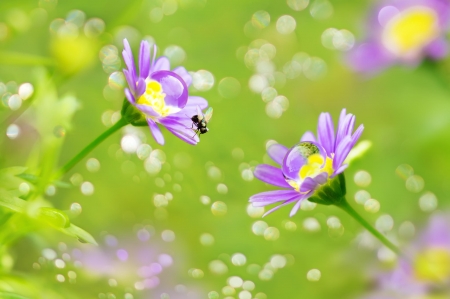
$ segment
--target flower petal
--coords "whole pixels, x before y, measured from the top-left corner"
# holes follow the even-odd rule
[[[273,161],[280,165],[283,163],[283,160],[285,156],[289,150],[288,148],[281,144],[274,144],[270,146],[269,147],[267,150],[268,155],[270,156]]]
[[[144,94],[146,90],[146,84],[144,79],[143,78],[139,78],[137,83],[135,95],[136,95],[136,98],[138,98]]]
[[[354,125],[354,116],[350,113],[344,116],[343,119],[343,120],[339,122],[338,126],[336,139],[335,142],[335,150],[343,138],[349,135],[351,135],[351,131],[350,134],[347,133],[349,128],[353,123]]]
[[[316,142],[316,139],[314,135],[311,131],[308,131],[304,133],[300,140],[301,142],[306,141]]]
[[[163,56],[162,56],[158,58],[154,63],[151,70],[151,73],[159,71],[170,71],[170,62],[167,57]]]
[[[333,163],[333,169],[339,169],[342,164],[350,151],[352,147],[352,137],[350,136],[346,136],[336,147],[335,158],[334,156]]]
[[[358,72],[367,73],[373,73],[381,70],[387,67],[395,62],[395,57],[391,54],[380,44],[375,41],[370,41],[356,46],[350,51],[347,57],[347,64],[354,70]]]
[[[297,203],[294,206],[290,212],[290,215],[288,216],[293,217],[295,215],[301,206],[302,201],[309,196],[309,195],[307,196],[302,196],[301,198],[297,199]]]
[[[334,126],[332,120],[332,119],[329,113],[323,113],[319,116],[318,129],[317,135],[320,143],[324,148],[328,156],[330,156],[332,152],[334,154],[335,138]]]
[[[292,203],[300,199],[298,197],[290,199],[279,205],[271,209],[263,214],[263,218],[264,217],[273,212],[279,209],[284,206]]]
[[[147,78],[149,74],[150,68],[150,46],[148,42],[146,41],[141,41],[139,56],[139,67],[140,77],[143,78]]]
[[[124,91],[126,97],[129,102],[134,105],[135,103],[135,99],[133,95],[130,90],[131,89],[125,88]]]
[[[272,191],[268,191],[256,194],[250,197],[249,202],[253,203],[253,205],[256,203],[260,203],[262,204],[257,206],[263,206],[275,203],[281,201],[283,201],[298,197],[300,195],[297,191],[293,190],[276,190]]]
[[[427,46],[425,50],[428,56],[435,60],[437,60],[442,59],[446,57],[449,51],[449,46],[447,40],[443,38],[438,38],[432,42]]]
[[[187,143],[195,145],[199,142],[199,136],[188,126],[193,122],[185,116],[185,118],[169,116],[161,119],[160,122],[163,125],[173,134]]]
[[[136,91],[136,78],[133,78],[129,71],[127,69],[123,69],[123,73],[125,77],[131,92],[134,94]]]
[[[306,142],[301,142],[296,145],[289,150],[284,159],[282,165],[282,172],[285,178],[292,180],[299,180],[299,171],[304,165],[308,163],[307,156],[305,156],[305,147],[307,151],[309,151],[308,147],[312,145],[316,146],[319,150],[319,154],[325,159],[326,154],[324,156],[325,151],[322,146],[318,143],[309,141],[304,141]]]
[[[270,165],[264,164],[260,164],[255,167],[254,174],[255,177],[264,182],[272,185],[277,186],[284,188],[292,188],[286,181],[281,170],[281,169],[275,167]]]
[[[184,81],[188,87],[190,86],[192,82],[192,78],[188,71],[184,68],[184,67],[180,66],[176,68],[172,71],[174,72],[180,76]]]
[[[127,67],[128,71],[133,82],[136,82],[136,72],[133,55],[131,48],[127,39],[124,39],[123,42],[124,46],[124,50],[122,51],[122,55],[125,63]]]
[[[148,118],[147,117],[147,121],[152,135],[157,143],[161,145],[164,145],[164,138],[158,126],[152,119]]]
[[[303,192],[308,192],[314,190],[315,190],[318,185],[318,184],[315,180],[310,177],[306,177],[302,183],[300,187],[300,192],[305,193]]]
[[[182,78],[173,72],[169,71],[159,71],[151,74],[151,78],[155,80],[161,84],[163,92],[166,94],[164,100],[166,105],[180,108],[180,109],[184,108],[188,100],[188,89],[185,83]]]

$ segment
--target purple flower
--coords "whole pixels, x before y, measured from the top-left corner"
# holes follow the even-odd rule
[[[205,109],[208,105],[207,101],[202,97],[188,95],[188,88],[192,81],[191,77],[184,67],[180,67],[170,70],[170,63],[167,57],[162,56],[155,60],[156,52],[156,45],[153,50],[153,55],[151,55],[150,44],[146,41],[141,41],[138,64],[139,74],[137,73],[132,52],[128,41],[124,38],[124,49],[122,53],[127,69],[122,70],[130,87],[125,89],[125,94],[128,101],[144,116],[152,134],[157,143],[164,144],[164,138],[159,128],[158,123],[165,127],[173,134],[189,144],[197,144],[199,139],[192,129],[192,122],[191,117],[197,113],[197,105],[201,110]]]
[[[369,18],[368,27],[368,36],[365,41],[359,44],[349,53],[347,62],[355,71],[369,73],[376,72],[396,63],[402,63],[410,65],[417,65],[425,56],[435,60],[441,59],[448,54],[448,46],[445,36],[447,34],[450,20],[450,2],[446,0],[389,0],[376,7]]]
[[[259,207],[281,202],[282,203],[265,213],[265,215],[272,212],[285,205],[295,203],[289,216],[296,214],[302,201],[314,195],[320,187],[326,185],[337,175],[343,172],[347,166],[344,161],[363,131],[363,125],[359,126],[356,131],[352,134],[355,122],[355,115],[347,114],[344,108],[340,115],[338,127],[336,133],[330,113],[323,113],[319,116],[317,139],[312,132],[305,132],[299,143],[290,149],[280,144],[274,144],[268,148],[268,154],[281,168],[264,164],[256,166],[254,174],[261,181],[286,189],[265,192],[250,196],[250,202],[255,206]]]
[[[377,288],[363,299],[381,298],[391,299],[398,298],[416,298],[421,294],[423,299],[427,295],[436,294],[440,298],[448,298],[450,291],[450,214],[446,213],[437,213],[432,216],[427,227],[409,248],[408,253],[409,259],[400,259],[396,267],[391,272],[379,274],[377,278]],[[444,293],[448,295],[440,297]]]

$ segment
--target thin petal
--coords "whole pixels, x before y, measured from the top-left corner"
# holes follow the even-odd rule
[[[319,174],[312,179],[319,184],[323,184],[327,182],[328,178],[328,173],[324,172],[323,172]]]
[[[135,79],[136,77],[136,73],[133,55],[131,48],[127,39],[125,39],[123,40],[124,46],[124,50],[122,51],[122,55],[125,63],[132,79]]]
[[[307,197],[302,197],[298,199],[297,202],[292,209],[291,208],[290,215],[288,216],[293,217],[295,215],[301,206],[302,201]]]
[[[125,88],[124,91],[126,97],[129,102],[134,105],[135,103],[135,99],[133,95],[129,89],[127,88]]]
[[[353,144],[352,148],[354,146],[360,137],[364,129],[364,126],[361,124],[357,129],[353,135],[352,136],[352,140]]]
[[[369,42],[358,45],[351,50],[348,54],[347,59],[347,64],[354,70],[358,72],[367,73],[374,73],[379,71],[387,67],[395,62],[395,57],[391,54],[380,44],[375,41],[369,41]]]
[[[129,87],[132,93],[135,93],[136,91],[136,79],[132,77],[132,76],[128,70],[127,69],[123,69],[123,73],[125,77]]]
[[[303,192],[308,192],[312,190],[315,190],[318,185],[318,183],[310,177],[306,177],[302,184],[301,184],[300,188],[300,192],[305,193]]]
[[[344,164],[338,168],[334,173],[332,176],[333,177],[343,172],[348,166],[348,164]]]
[[[195,108],[195,110],[198,105],[202,111],[208,107],[208,101],[205,99],[201,97],[197,96],[189,96],[188,99],[186,106],[191,106]]]
[[[425,50],[429,57],[436,60],[442,59],[446,57],[449,51],[449,46],[447,40],[443,38],[438,38],[432,42],[427,46]]]
[[[354,120],[351,119],[355,117],[351,114],[347,114],[343,119],[343,120],[339,122],[338,126],[336,139],[335,142],[335,150],[342,139],[349,135],[347,133],[349,126],[352,124],[350,123],[354,123]]]
[[[145,93],[146,89],[146,85],[144,80],[143,78],[139,78],[137,83],[136,92],[136,98],[138,98]]]
[[[139,67],[140,77],[143,78],[147,78],[149,74],[150,68],[150,46],[148,42],[146,41],[142,41],[140,46],[139,59]]]
[[[290,204],[294,202],[299,199],[297,198],[300,196],[293,198],[288,200],[281,204],[271,209],[263,214],[263,218],[264,217],[273,212],[277,210],[286,205]]]
[[[164,138],[158,126],[152,119],[148,118],[147,117],[147,121],[152,135],[157,143],[161,145],[164,145]]]
[[[310,131],[308,131],[304,133],[300,140],[301,142],[306,141],[316,142],[316,140],[314,134]]]
[[[160,122],[163,125],[173,134],[187,143],[195,145],[199,142],[199,138],[197,135],[188,125],[192,123],[191,119],[178,117],[168,116],[168,117],[161,119]]]
[[[174,72],[180,76],[184,81],[188,87],[190,86],[192,82],[192,78],[190,74],[188,72],[184,67],[181,66],[176,68],[172,71]]]
[[[273,161],[282,166],[283,160],[289,150],[288,148],[283,145],[279,144],[274,144],[270,146],[269,147],[267,150],[268,155],[270,156]]]
[[[286,179],[297,180],[299,179],[299,172],[302,167],[308,163],[307,157],[305,155],[305,149],[301,142],[290,149],[287,154],[286,154],[282,164],[282,172]],[[310,143],[316,146],[319,150],[319,154],[325,159],[326,156],[324,148],[318,143],[309,141],[306,143]]]
[[[159,71],[151,74],[151,78],[155,80],[161,84],[163,92],[166,94],[164,100],[166,105],[180,108],[181,109],[185,107],[188,100],[188,89],[184,81],[178,75],[173,72],[169,71]]]
[[[284,188],[292,188],[286,181],[281,170],[281,169],[275,167],[270,165],[264,164],[260,164],[255,167],[254,174],[255,177],[264,182],[272,185],[277,186]]]
[[[170,71],[170,62],[167,57],[163,56],[156,60],[152,68],[151,72],[164,71]]]
[[[256,194],[250,197],[249,202],[254,203],[265,203],[265,205],[268,205],[276,202],[288,200],[296,197],[300,195],[298,192],[294,190],[275,190],[273,191],[268,191]]]
[[[335,157],[333,160],[333,169],[339,169],[342,164],[350,151],[352,147],[352,140],[351,136],[347,136],[337,145],[336,150]]]
[[[334,125],[333,124],[332,119],[329,113],[323,113],[319,116],[318,129],[317,135],[320,143],[325,149],[326,152],[329,157],[331,153],[334,153],[335,139]]]
[[[159,117],[160,115],[160,114],[154,111],[152,107],[147,105],[135,104],[135,107],[141,111],[145,114],[149,116],[155,117]]]

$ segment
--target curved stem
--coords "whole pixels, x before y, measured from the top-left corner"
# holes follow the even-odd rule
[[[82,150],[59,170],[54,177],[55,180],[62,176],[66,173],[72,168],[89,153],[99,144],[119,129],[126,125],[128,123],[123,117],[121,119],[99,136]]]
[[[372,226],[353,209],[348,203],[344,197],[340,202],[335,204],[337,206],[342,209],[355,219],[357,221],[374,236],[383,243],[383,244],[394,252],[400,255],[401,253],[398,247],[395,245],[390,241],[381,233]]]

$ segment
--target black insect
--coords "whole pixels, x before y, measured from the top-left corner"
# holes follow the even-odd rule
[[[205,113],[205,114],[202,113],[199,107],[197,107],[197,114],[191,117],[192,123],[193,121],[192,128],[195,132],[195,134],[204,134],[208,132],[207,124],[211,118],[213,110],[210,106]]]

